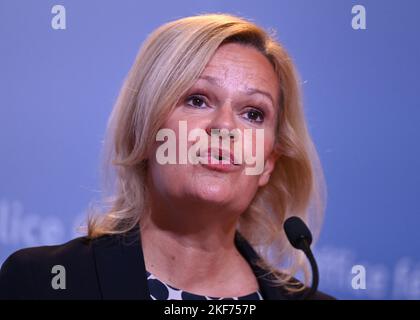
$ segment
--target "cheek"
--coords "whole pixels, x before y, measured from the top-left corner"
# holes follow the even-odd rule
[[[250,167],[254,166],[255,170],[250,170],[247,172],[252,172],[252,174],[258,176],[262,174],[265,165],[267,160],[272,153],[275,139],[274,132],[273,128],[266,128],[262,129],[253,129],[251,135],[244,133],[243,147],[244,157],[246,164]]]
[[[166,193],[165,189],[166,190],[173,188],[178,185],[170,183],[179,177],[176,177],[176,171],[173,171],[170,165],[162,165],[153,160],[149,166],[149,173],[150,181],[156,191],[161,194]]]
[[[165,122],[162,127],[171,129],[178,132],[179,125],[180,121],[186,121],[188,129],[197,128],[204,128],[202,122],[206,122],[206,116],[202,113],[197,113],[192,110],[186,108],[182,106],[177,106],[169,116]]]
[[[264,159],[268,159],[267,158],[271,153],[273,150],[273,148],[275,140],[275,130],[274,128],[270,126],[270,127],[265,129],[264,132]]]

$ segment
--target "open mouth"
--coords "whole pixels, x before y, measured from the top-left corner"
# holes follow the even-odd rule
[[[234,163],[234,158],[233,154],[226,150],[224,150],[220,148],[207,148],[209,149],[200,152],[200,150],[197,151],[197,156],[203,159],[206,159],[208,164],[216,164],[239,165]]]

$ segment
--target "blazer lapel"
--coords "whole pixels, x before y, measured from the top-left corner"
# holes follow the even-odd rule
[[[267,271],[258,266],[256,263],[260,257],[252,247],[242,235],[238,232],[236,232],[235,237],[235,244],[239,251],[242,255],[247,261],[250,265],[256,276],[259,286],[262,295],[265,300],[286,300],[288,299],[284,292],[284,289],[278,286],[274,286],[272,281],[274,276],[267,274]]]
[[[102,299],[130,299],[151,300],[148,288],[143,254],[141,247],[139,228],[135,228],[126,234],[118,235],[105,236],[93,240],[93,249],[99,285],[101,291]]]
[[[151,300],[150,294],[147,283],[146,272],[139,228],[138,226],[125,234],[104,236],[93,240],[93,250],[95,263],[101,295],[102,299],[130,299]],[[267,300],[285,300],[287,298],[282,289],[272,284],[273,275],[267,275],[267,271],[258,266],[256,262],[259,258],[258,254],[240,233],[236,231],[235,238],[235,244],[239,251],[250,265],[257,279],[263,298]]]

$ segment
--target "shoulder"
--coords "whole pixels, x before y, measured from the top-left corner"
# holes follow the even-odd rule
[[[263,259],[261,257],[254,249],[252,245],[238,232],[235,233],[235,242],[238,249],[242,255],[252,268],[254,273],[257,278],[259,285],[265,299],[270,300],[300,300],[310,289],[306,287],[302,290],[289,290],[287,287],[298,289],[304,286],[298,279],[291,277],[287,286],[278,284],[278,279],[283,278],[289,278],[286,274],[280,273],[276,277],[267,269]],[[309,299],[312,300],[327,300],[334,299],[336,298],[317,290]]]
[[[60,245],[25,248],[17,251],[10,255],[5,261],[1,269],[0,275],[7,271],[11,272],[12,271],[23,268],[29,271],[36,271],[33,267],[37,268],[45,266],[55,263],[65,263],[71,262],[72,266],[74,264],[83,263],[83,259],[78,259],[89,255],[91,251],[91,241],[84,237],[80,237]]]
[[[0,269],[0,299],[27,299],[48,298],[48,294],[54,290],[51,285],[51,281],[57,271],[56,266],[64,270],[67,278],[76,277],[80,278],[81,275],[88,275],[94,272],[94,265],[91,246],[92,241],[84,237],[79,237],[61,245],[35,247],[18,250],[7,258]],[[68,292],[78,289],[73,287]]]

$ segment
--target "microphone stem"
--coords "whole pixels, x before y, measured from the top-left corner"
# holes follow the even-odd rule
[[[312,272],[312,283],[311,287],[306,293],[303,297],[303,299],[309,299],[317,290],[319,282],[319,272],[317,264],[313,254],[308,243],[305,238],[303,241],[304,245],[302,250],[303,250],[309,261],[311,266]]]

